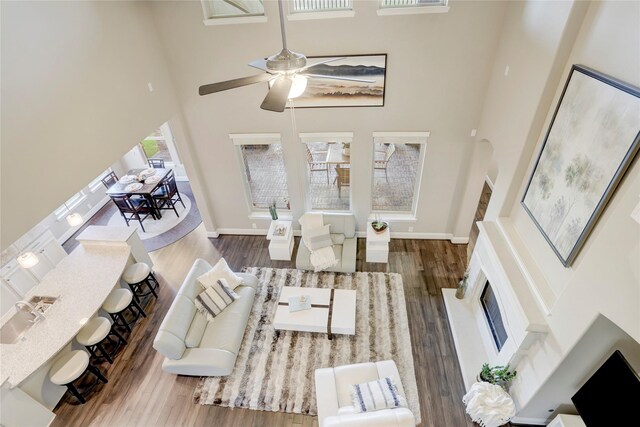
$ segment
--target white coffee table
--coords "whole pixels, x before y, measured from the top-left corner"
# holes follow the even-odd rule
[[[274,328],[278,330],[284,330],[323,333],[327,333],[330,340],[333,334],[340,334],[355,335],[356,307],[356,290],[350,290],[290,287],[289,287],[282,288],[276,313],[273,320]],[[308,310],[289,312],[288,302],[289,298],[308,294],[311,298],[312,308]]]

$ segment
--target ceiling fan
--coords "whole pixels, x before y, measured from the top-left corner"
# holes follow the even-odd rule
[[[318,65],[343,59],[342,56],[307,65],[307,58],[303,54],[290,51],[287,47],[286,35],[284,22],[282,0],[278,0],[278,5],[283,48],[280,52],[265,59],[259,59],[252,61],[248,65],[264,71],[266,73],[221,82],[203,85],[199,89],[199,95],[205,95],[262,82],[269,82],[270,88],[260,107],[265,110],[277,112],[283,112],[288,100],[301,95],[306,88],[308,78],[319,78],[371,83],[375,81],[352,78],[316,74],[310,73],[310,68]]]

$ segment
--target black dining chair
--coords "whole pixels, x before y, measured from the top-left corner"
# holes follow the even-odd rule
[[[148,159],[148,163],[150,167],[155,168],[165,168],[165,164],[164,160],[160,159]]]
[[[101,179],[102,182],[104,186],[108,189],[115,184],[118,180],[118,178],[116,174],[112,171],[111,171]]]
[[[174,204],[179,201],[185,209],[186,207],[178,190],[176,180],[172,170],[163,180],[159,189],[155,192],[152,195],[156,204],[156,208],[160,210],[163,209],[173,209],[176,215],[179,217],[179,215]]]
[[[144,233],[146,231],[142,222],[150,216],[156,219],[154,208],[150,204],[148,200],[143,198],[134,198],[126,194],[121,194],[117,195],[110,195],[111,200],[115,203],[128,226],[130,221],[135,220],[139,222]]]

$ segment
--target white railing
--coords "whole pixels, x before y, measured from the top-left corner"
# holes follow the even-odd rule
[[[447,0],[382,0],[381,4],[382,8],[392,8],[409,7],[432,6],[444,6],[447,4]]]
[[[292,9],[291,10],[292,13],[316,12],[327,11],[331,11],[352,10],[352,0],[291,0]]]

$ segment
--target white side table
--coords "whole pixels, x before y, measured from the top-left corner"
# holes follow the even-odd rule
[[[366,248],[366,262],[377,263],[387,263],[388,259],[390,235],[390,226],[382,233],[376,233],[373,229],[370,221],[367,225]]]
[[[267,234],[267,238],[270,242],[269,247],[269,252],[271,260],[291,260],[294,243],[292,225],[292,221],[276,220],[271,222],[269,230]],[[279,228],[284,228],[283,234],[279,235],[276,233]]]

